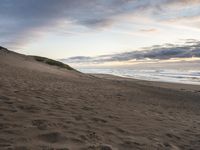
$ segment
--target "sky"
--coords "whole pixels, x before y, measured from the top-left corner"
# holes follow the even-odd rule
[[[0,45],[8,48],[14,51],[30,55],[38,55],[56,59],[61,59],[65,62],[81,63],[86,62],[98,64],[99,63],[115,63],[120,64],[129,62],[136,63],[144,62],[148,60],[173,61],[178,59],[183,60],[195,60],[199,58],[200,48],[199,44],[200,38],[200,0],[1,0],[0,5]]]

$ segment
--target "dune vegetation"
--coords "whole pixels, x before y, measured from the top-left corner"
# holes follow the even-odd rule
[[[63,68],[69,70],[75,70],[75,69],[66,64],[63,63],[55,60],[43,57],[37,56],[30,56],[32,57],[37,61],[45,63],[49,65],[61,67],[59,68]]]

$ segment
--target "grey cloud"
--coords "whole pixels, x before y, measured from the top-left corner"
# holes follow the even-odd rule
[[[117,61],[121,61],[138,60],[152,59],[157,60],[164,60],[172,58],[183,58],[200,57],[200,41],[193,40],[187,40],[185,44],[181,46],[180,45],[176,45],[170,44],[162,45],[158,46],[158,45],[150,47],[149,50],[134,51],[116,54],[110,55],[105,55],[94,57],[83,57],[85,56],[74,57],[66,59],[64,59],[60,60],[66,63],[100,63]],[[188,42],[188,41],[190,41],[189,45]]]
[[[39,32],[45,32],[46,29],[56,27],[60,23],[62,23],[66,20],[70,20],[78,24],[91,28],[102,27],[110,25],[115,22],[118,22],[114,18],[119,15],[136,12],[136,13],[147,10],[153,8],[155,13],[163,10],[160,8],[166,4],[182,3],[178,0],[156,0],[158,1],[152,0],[94,0],[33,0],[1,0],[0,9],[0,36],[1,44],[5,45],[11,43],[21,45],[19,44],[24,44],[30,41],[35,37],[37,37]],[[184,3],[187,1],[185,0],[182,2]],[[198,0],[192,0],[195,2]]]

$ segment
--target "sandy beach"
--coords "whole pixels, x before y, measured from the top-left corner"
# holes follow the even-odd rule
[[[51,66],[37,61],[30,57],[6,51],[0,50],[0,150],[200,150],[200,86],[146,81],[122,78],[109,75],[87,74],[60,68],[55,66]]]

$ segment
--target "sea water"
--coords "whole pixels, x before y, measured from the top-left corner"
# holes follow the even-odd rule
[[[145,80],[154,81],[170,82],[179,83],[189,84],[200,85],[200,70],[184,70],[166,69],[143,69],[123,69],[119,68],[121,69],[77,69],[80,71],[84,73],[96,73],[107,74],[116,75],[118,76],[132,78]]]

